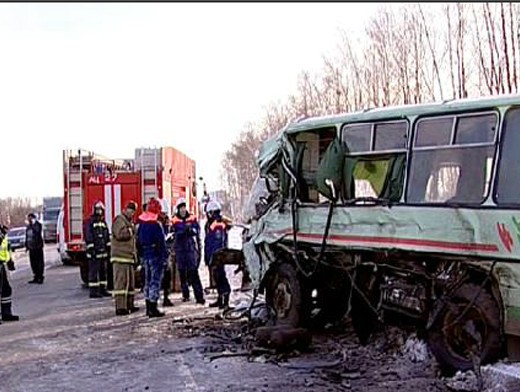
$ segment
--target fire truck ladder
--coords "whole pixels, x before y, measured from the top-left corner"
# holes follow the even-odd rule
[[[157,168],[158,164],[158,158],[157,156],[160,150],[156,148],[142,148],[140,151],[140,163],[141,175],[143,203],[147,203],[152,197],[158,198],[158,181],[157,176],[158,172]],[[153,185],[150,183],[153,179]]]
[[[84,159],[90,159],[87,153],[85,157],[79,149],[77,155],[70,150],[65,152],[66,155],[64,161],[66,165],[67,177],[67,188],[68,192],[67,196],[68,204],[68,213],[69,241],[83,241],[83,179]]]

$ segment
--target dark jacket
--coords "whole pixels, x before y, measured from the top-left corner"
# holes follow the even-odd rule
[[[140,257],[146,259],[157,259],[161,262],[166,262],[168,255],[166,250],[165,237],[162,225],[156,219],[152,219],[153,214],[143,213],[139,218],[139,223],[137,233],[137,248]]]
[[[27,225],[26,230],[26,238],[25,243],[26,249],[31,250],[38,250],[43,249],[44,245],[43,237],[42,226],[40,222],[37,221],[33,224]]]
[[[175,260],[178,268],[183,269],[197,269],[200,262],[200,227],[195,216],[188,213],[184,218],[179,215],[175,215],[172,221],[172,230],[175,237],[174,244]]]
[[[222,216],[219,215],[215,217],[208,220],[205,226],[204,256],[206,265],[210,265],[214,254],[216,252],[219,250],[227,247],[228,235],[229,226]]]
[[[87,257],[92,258],[107,258],[109,257],[111,242],[108,227],[104,218],[97,215],[92,215],[85,225],[84,230],[85,239],[86,245]]]

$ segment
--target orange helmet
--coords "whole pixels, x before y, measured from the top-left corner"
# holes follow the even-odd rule
[[[151,198],[149,202],[147,204],[147,212],[149,212],[157,215],[161,213],[162,208],[160,203],[157,199],[153,198]]]

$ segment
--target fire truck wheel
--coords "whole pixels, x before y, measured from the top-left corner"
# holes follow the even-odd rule
[[[437,359],[445,375],[451,375],[459,370],[463,371],[474,369],[474,358],[480,358],[480,364],[489,363],[499,358],[502,352],[502,336],[500,306],[492,295],[485,289],[480,290],[478,285],[467,283],[455,291],[450,300],[442,310],[428,332],[428,343],[431,350]],[[474,297],[479,291],[481,292],[475,301]]]
[[[299,326],[301,319],[301,304],[302,298],[301,285],[296,271],[294,267],[287,263],[281,263],[276,266],[271,279],[266,288],[266,303],[275,310],[277,317],[277,324],[295,327]]]
[[[85,258],[85,260],[81,260],[79,264],[80,269],[80,273],[81,279],[84,284],[88,284],[89,278],[89,273],[88,262]]]

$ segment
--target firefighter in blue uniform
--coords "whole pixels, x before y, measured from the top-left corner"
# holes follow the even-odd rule
[[[161,283],[168,257],[163,228],[158,219],[161,212],[161,205],[157,199],[153,198],[147,204],[146,211],[139,216],[139,227],[137,233],[137,238],[138,252],[143,262],[145,271],[144,294],[145,294],[147,314],[150,318],[162,317],[166,314],[158,309],[158,302],[160,295]]]
[[[18,321],[20,317],[11,313],[12,301],[11,297],[12,293],[12,289],[10,285],[8,271],[6,270],[14,271],[15,269],[13,261],[12,261],[10,248],[7,236],[8,229],[5,225],[0,225],[0,303],[1,317],[2,321]]]
[[[228,307],[231,288],[225,272],[225,266],[221,263],[215,262],[214,257],[215,253],[219,250],[227,247],[228,235],[228,231],[232,220],[221,215],[221,207],[218,202],[213,200],[208,202],[207,207],[207,213],[208,219],[205,226],[205,241],[204,252],[205,262],[209,267],[216,284],[218,296],[217,301],[208,305],[211,307],[217,307],[221,309]]]
[[[94,204],[93,214],[89,219],[85,226],[85,234],[86,250],[89,269],[89,282],[90,298],[112,297],[107,290],[107,269],[110,252],[110,237],[108,227],[105,218],[105,208],[103,202],[99,201]]]
[[[174,248],[176,265],[179,272],[183,301],[185,302],[189,301],[189,286],[191,285],[193,289],[195,298],[198,304],[205,304],[204,294],[198,270],[201,259],[201,252],[200,229],[196,216],[192,215],[187,211],[185,199],[181,198],[176,202],[176,214],[172,221],[172,228],[174,235]]]

